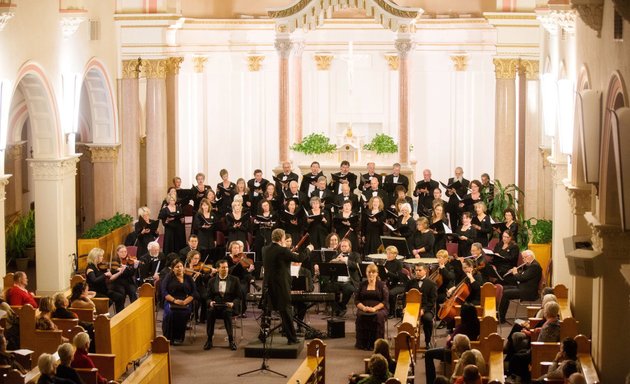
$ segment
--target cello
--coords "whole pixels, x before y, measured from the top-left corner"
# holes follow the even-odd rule
[[[442,305],[438,313],[438,317],[442,320],[451,319],[449,320],[454,320],[456,315],[456,305],[462,305],[470,295],[471,291],[469,286],[466,282],[469,276],[466,276],[456,287],[452,294],[450,298],[445,301]],[[473,267],[471,273],[474,276],[478,271],[481,267]],[[469,268],[473,266],[469,264]],[[470,261],[465,261],[468,263]]]

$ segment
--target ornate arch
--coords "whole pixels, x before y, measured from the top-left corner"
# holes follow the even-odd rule
[[[616,71],[612,74],[605,97],[604,112],[604,121],[601,150],[600,171],[601,178],[600,187],[600,215],[604,224],[617,225],[622,225],[621,209],[623,208],[622,195],[620,160],[621,155],[619,145],[619,137],[617,129],[622,129],[615,124],[615,129],[613,129],[613,119],[616,119],[615,111],[621,108],[628,106],[628,97],[623,79],[620,72]]]
[[[41,66],[33,62],[26,62],[18,72],[16,84],[13,92],[10,115],[16,124],[10,124],[7,134],[7,145],[21,141],[23,124],[25,117],[22,103],[26,104],[32,135],[33,159],[56,159],[62,157],[64,150],[59,118],[57,103],[47,75]],[[18,123],[22,118],[22,125]]]
[[[321,25],[324,19],[324,12],[330,9],[334,11],[345,8],[358,8],[366,11],[367,15],[371,17],[385,28],[397,32],[400,26],[401,32],[409,32],[406,30],[401,30],[408,28],[409,24],[424,12],[421,8],[414,8],[402,7],[388,0],[298,0],[287,7],[268,10],[269,17],[276,20],[278,24],[279,32],[283,32],[290,33],[299,28],[303,28],[307,30],[314,30],[317,26]]]
[[[118,137],[116,109],[110,79],[106,68],[102,62],[96,58],[91,58],[86,65],[83,77],[83,84],[81,92],[80,109],[85,107],[89,109],[88,120],[90,129],[88,134],[90,140],[83,140],[95,143],[112,144],[116,143]],[[83,100],[85,95],[87,95],[87,100]]]

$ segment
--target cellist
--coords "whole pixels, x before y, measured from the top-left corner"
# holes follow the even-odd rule
[[[448,252],[444,249],[442,249],[437,252],[436,256],[438,260],[438,268],[429,277],[434,280],[438,286],[437,297],[437,302],[438,308],[447,299],[447,290],[454,286],[455,282],[455,275],[452,267],[449,262],[449,257]]]
[[[475,262],[470,259],[464,259],[460,258],[465,276],[463,280],[456,286],[452,287],[447,290],[447,294],[448,298],[443,305],[448,308],[454,306],[455,303],[460,304],[464,302],[474,305],[480,305],[480,295],[481,287],[483,284],[483,279],[480,273],[475,268]],[[444,321],[445,321],[449,330],[453,329],[455,322],[454,316],[448,315],[450,316],[439,316]]]

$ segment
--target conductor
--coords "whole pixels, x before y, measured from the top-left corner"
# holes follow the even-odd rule
[[[272,243],[262,248],[264,273],[263,284],[263,293],[266,297],[266,313],[273,309],[279,312],[282,322],[282,328],[286,336],[288,344],[295,344],[299,342],[297,337],[292,318],[291,296],[290,292],[291,288],[291,283],[290,268],[291,262],[303,262],[307,255],[305,252],[301,255],[292,252],[284,246],[285,238],[285,230],[277,228],[273,230],[271,237]]]

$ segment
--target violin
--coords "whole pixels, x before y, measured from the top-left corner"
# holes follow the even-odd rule
[[[243,252],[242,252],[236,256],[239,258],[239,262],[243,268],[249,268],[254,262],[253,260],[247,257],[247,255]]]

